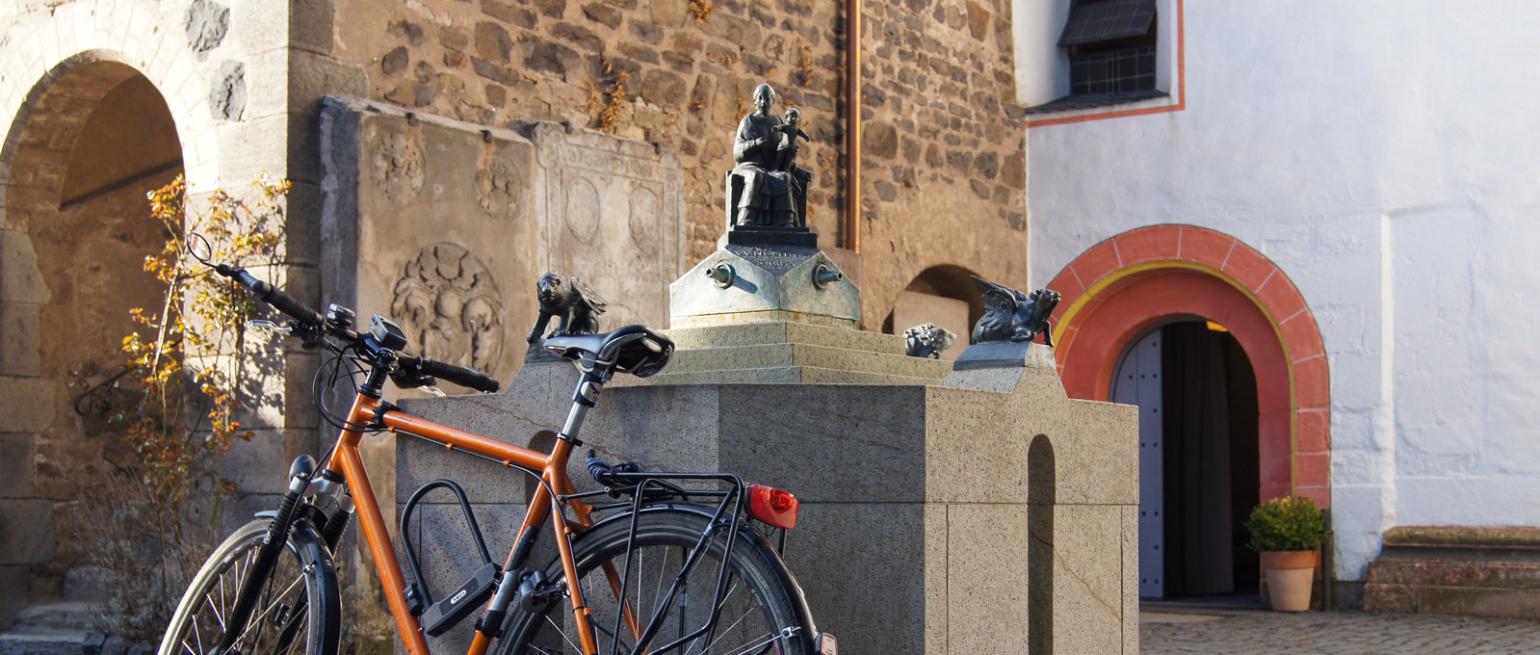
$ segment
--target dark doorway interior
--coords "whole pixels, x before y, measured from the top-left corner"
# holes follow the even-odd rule
[[[1249,360],[1237,341],[1220,326],[1203,321],[1175,323],[1163,327],[1161,360],[1164,419],[1163,489],[1166,597],[1243,593],[1256,593],[1258,582],[1258,556],[1246,547],[1247,537],[1243,522],[1259,497],[1258,421],[1256,383]]]

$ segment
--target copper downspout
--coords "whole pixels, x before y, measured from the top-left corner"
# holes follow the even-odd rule
[[[847,166],[845,172],[844,188],[845,193],[843,246],[856,254],[860,253],[861,195],[860,173],[861,169],[861,71],[860,56],[862,4],[861,0],[846,0],[846,82],[845,113],[846,134],[845,145]]]

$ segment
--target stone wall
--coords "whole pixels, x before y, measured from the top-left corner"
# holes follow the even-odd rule
[[[345,91],[493,127],[533,118],[613,130],[621,136],[652,143],[677,156],[685,172],[687,264],[708,255],[722,230],[722,176],[731,166],[732,136],[757,83],[769,80],[783,95],[783,106],[797,106],[814,143],[802,150],[802,161],[818,175],[810,194],[810,220],[826,249],[836,245],[841,209],[841,105],[843,20],[839,3],[786,0],[775,2],[660,0],[438,0],[384,5],[366,0],[335,0],[331,44],[318,48],[330,67],[347,68]],[[1013,98],[1008,3],[1001,0],[874,0],[866,3],[864,28],[863,261],[867,321],[880,324],[903,289],[923,270],[939,264],[955,264],[1005,280],[1025,281],[1024,132]],[[616,110],[607,122],[603,111],[612,104]],[[296,72],[310,66],[296,59]]]

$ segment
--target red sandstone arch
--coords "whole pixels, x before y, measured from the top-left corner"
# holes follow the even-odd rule
[[[1317,324],[1301,294],[1281,269],[1259,252],[1227,234],[1196,226],[1167,224],[1134,229],[1096,244],[1071,262],[1048,286],[1063,294],[1055,327],[1058,364],[1067,393],[1074,398],[1107,400],[1114,368],[1125,349],[1145,331],[1161,323],[1184,317],[1202,317],[1227,326],[1246,352],[1257,376],[1262,499],[1294,494],[1312,497],[1321,507],[1330,507],[1330,422],[1328,365]]]

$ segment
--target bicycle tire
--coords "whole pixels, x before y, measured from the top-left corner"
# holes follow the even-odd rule
[[[801,598],[782,562],[746,523],[741,528],[729,559],[732,577],[744,582],[748,592],[740,597],[730,584],[716,628],[728,627],[710,643],[698,640],[669,652],[696,655],[715,655],[719,653],[773,653],[777,655],[810,655],[812,634],[793,598]],[[613,561],[617,573],[624,569],[630,514],[626,514],[598,524],[581,534],[573,544],[574,559],[590,610],[600,652],[609,653],[616,613],[613,586],[588,584],[594,579],[605,580],[601,564]],[[638,518],[637,534],[638,554],[632,569],[636,580],[664,575],[673,568],[666,554],[672,548],[688,549],[697,543],[710,521],[710,512],[684,510],[675,505],[644,508]],[[497,652],[503,655],[540,655],[578,652],[575,633],[562,626],[571,621],[571,602],[565,594],[535,612],[515,612],[508,620]],[[746,644],[727,639],[729,632],[741,629],[732,623],[737,615],[727,609],[738,598],[750,598],[760,609],[760,626],[740,630],[750,636]],[[694,571],[706,573],[704,588],[713,591],[725,541],[716,538]],[[655,612],[666,595],[660,584],[650,591],[639,585],[627,594],[641,615]],[[650,653],[658,653],[657,648],[705,623],[705,614],[691,616],[688,609],[676,614],[689,619],[689,627],[671,631],[665,629],[649,645]],[[562,561],[555,557],[543,570],[547,578],[566,592]],[[645,548],[663,548],[664,559],[649,570]],[[756,648],[753,640],[771,635],[772,641]],[[621,639],[622,652],[630,652],[630,642]],[[668,609],[665,622],[677,615]]]
[[[250,655],[277,651],[261,649],[261,637],[271,633],[275,639],[292,626],[292,638],[282,653],[302,653],[306,655],[337,655],[340,639],[340,604],[335,569],[329,550],[311,525],[300,520],[292,528],[283,553],[269,578],[265,593],[279,592],[270,600],[279,602],[263,602],[254,610],[246,632],[253,633],[251,644],[242,644],[241,652]],[[179,603],[158,650],[158,655],[203,654],[214,648],[223,632],[222,612],[226,612],[234,602],[241,578],[241,564],[248,566],[261,546],[271,519],[259,518],[239,528],[214,550],[191,582]],[[290,621],[279,615],[286,611],[298,620],[297,608],[304,612],[303,623]],[[273,579],[290,580],[293,582],[274,584]]]

